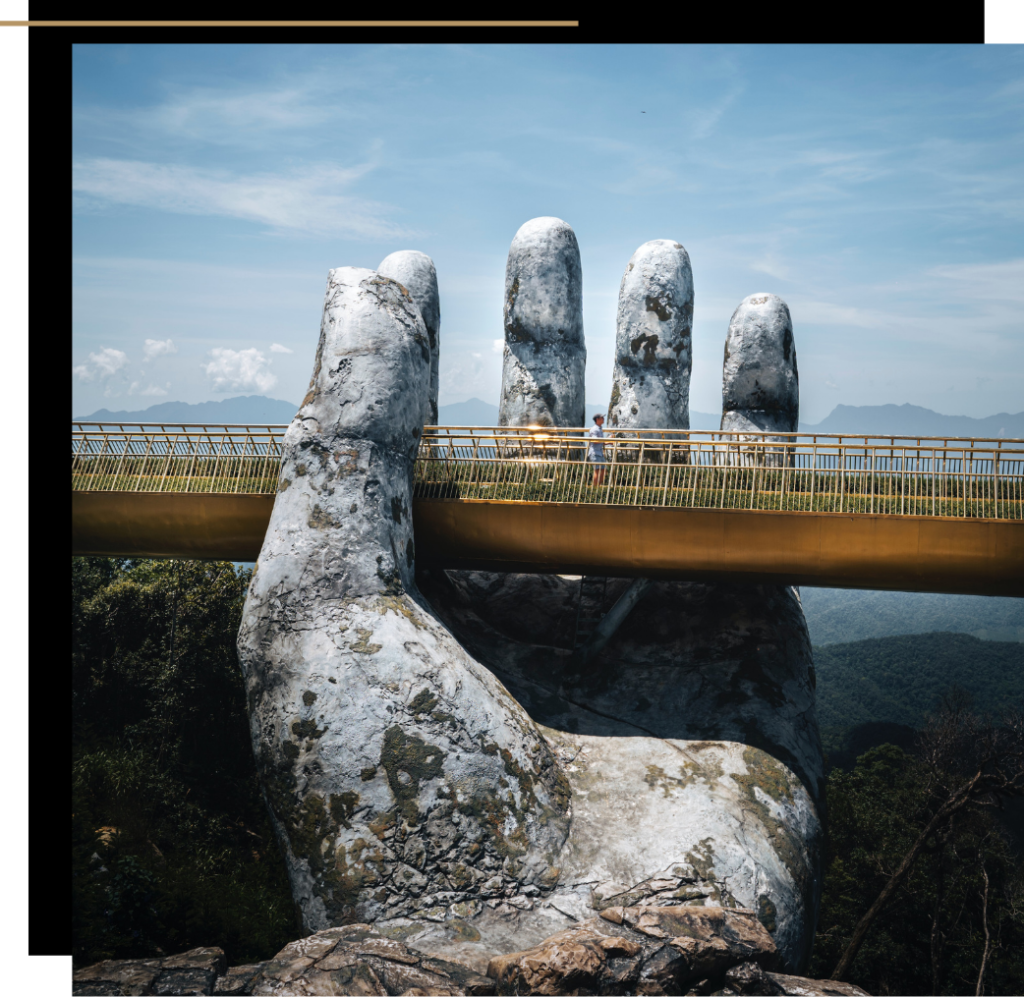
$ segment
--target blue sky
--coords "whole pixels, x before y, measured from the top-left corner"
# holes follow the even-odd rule
[[[261,393],[298,402],[310,376],[328,268],[348,265],[372,267],[397,249],[422,249],[436,261],[441,299],[441,404],[476,396],[496,404],[500,384],[503,271],[516,228],[533,216],[556,215],[575,227],[583,263],[588,402],[603,403],[610,389],[618,285],[631,252],[648,239],[673,238],[688,247],[695,281],[692,411],[720,411],[722,349],[730,315],[744,295],[768,290],[787,300],[793,317],[800,369],[802,421],[818,422],[837,404],[914,403],[945,413],[978,416],[1024,410],[1024,47],[392,46],[77,46],[74,51],[72,408],[77,413]]]

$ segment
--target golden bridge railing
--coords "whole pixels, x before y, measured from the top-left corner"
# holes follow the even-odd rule
[[[794,434],[743,434],[702,431],[606,431],[603,466],[587,460],[590,441],[583,430],[473,427],[425,427],[414,475],[414,497],[443,499],[575,503],[610,505],[882,514],[1024,520],[1024,440],[916,438]],[[73,490],[195,492],[271,494],[276,490],[284,426],[137,426],[75,423],[72,432]],[[594,484],[594,471],[603,468],[603,481]]]
[[[1024,516],[1024,440],[1006,440],[851,437],[836,435],[726,433],[706,431],[606,431],[603,466],[588,460],[591,441],[579,430],[426,428],[416,468],[414,497],[470,500],[477,499],[635,506],[915,515],[1021,520]]]
[[[73,423],[72,442],[72,489],[80,491],[109,491],[263,494],[276,492],[284,426],[183,426],[179,427]]]

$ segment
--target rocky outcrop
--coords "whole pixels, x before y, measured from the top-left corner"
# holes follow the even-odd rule
[[[616,337],[611,396],[608,417],[609,427],[689,429],[688,402],[692,359],[691,342],[694,290],[689,257],[682,244],[671,240],[652,240],[639,247],[630,259],[620,285],[616,326]]]
[[[501,992],[525,994],[557,994],[575,992],[612,995],[630,991],[653,994],[684,994],[691,983],[722,977],[727,969],[742,962],[773,968],[777,954],[771,938],[752,911],[739,909],[668,907],[613,907],[605,909],[599,918],[590,919],[549,938],[537,947],[492,959],[487,970]]]
[[[510,248],[505,272],[504,321],[505,339],[499,419],[500,426],[582,426],[585,418],[584,378],[586,354],[582,316],[582,274],[578,244],[572,228],[559,218],[542,217],[529,220],[517,231]]]
[[[249,993],[255,995],[312,995],[331,994],[364,995],[431,994],[441,995],[492,994],[495,987],[491,981],[458,963],[430,957],[411,949],[400,941],[382,934],[368,924],[352,924],[325,930],[291,943],[266,964],[252,983]]]
[[[107,960],[74,973],[74,995],[181,994],[259,995],[404,995],[408,997],[514,994],[650,994],[793,995],[857,997],[866,993],[854,985],[830,980],[816,980],[772,972],[777,958],[772,940],[751,910],[710,908],[609,907],[602,914],[552,935],[529,949],[494,956],[487,964],[486,977],[456,959],[436,958],[371,925],[353,924],[330,928],[291,943],[266,962],[225,968],[222,949],[199,949],[162,959]]]
[[[435,266],[431,258],[422,252],[410,250],[394,252],[386,257],[377,268],[377,272],[396,281],[407,289],[420,312],[425,326],[430,353],[428,408],[425,424],[436,425],[438,418],[440,305]]]
[[[415,587],[410,475],[422,426],[431,353],[422,316],[401,285],[372,271],[344,267],[330,272],[316,361],[309,391],[284,438],[278,495],[244,606],[238,641],[257,765],[303,923],[308,931],[432,910],[476,911],[488,897],[551,891],[559,876],[556,861],[568,831],[568,785],[550,747],[528,715],[489,670],[476,663],[447,631]]]
[[[723,370],[723,411],[721,430],[735,432],[796,432],[798,428],[799,406],[799,389],[796,352],[791,317],[786,303],[776,295],[762,293],[747,296],[736,309],[730,321],[725,347]]]
[[[222,949],[215,947],[200,947],[174,956],[148,959],[105,960],[79,970],[73,974],[73,995],[114,995],[129,995],[212,994],[217,980],[226,970],[225,954]]]

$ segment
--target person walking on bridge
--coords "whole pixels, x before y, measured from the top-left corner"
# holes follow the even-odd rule
[[[604,484],[605,468],[604,440],[605,436],[603,431],[604,415],[597,414],[593,417],[595,425],[589,431],[590,442],[589,447],[588,459],[594,466],[593,485],[600,485]]]

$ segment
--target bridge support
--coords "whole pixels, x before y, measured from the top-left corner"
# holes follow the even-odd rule
[[[575,651],[576,663],[581,666],[589,659],[600,652],[619,628],[634,607],[646,593],[652,581],[647,578],[637,578],[630,584],[603,618],[584,644]]]

